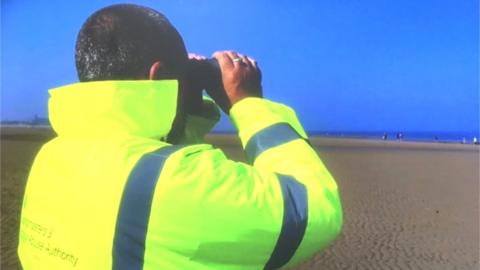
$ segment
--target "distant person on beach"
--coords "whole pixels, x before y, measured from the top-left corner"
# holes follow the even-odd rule
[[[308,142],[308,138],[292,108],[263,98],[260,71],[254,58],[232,51],[215,52],[214,57],[218,63],[221,81],[218,89],[206,89],[213,99],[202,98],[202,91],[187,76],[189,63],[207,61],[201,56],[188,57],[182,38],[165,16],[150,8],[133,5],[113,5],[95,12],[83,25],[77,37],[75,60],[80,82],[50,90],[49,118],[57,137],[44,145],[36,157],[29,176],[23,201],[18,252],[23,269],[274,269],[299,263],[323,249],[338,236],[342,226],[342,210],[336,182]],[[207,134],[219,118],[219,105],[236,126],[249,163],[233,162],[222,151],[202,142],[203,135]]]

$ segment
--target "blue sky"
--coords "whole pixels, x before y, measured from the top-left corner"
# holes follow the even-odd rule
[[[264,95],[268,98],[288,104],[295,108],[302,122],[310,132],[327,131],[410,131],[479,132],[479,32],[478,1],[412,0],[399,1],[379,0],[350,1],[340,0],[312,1],[224,1],[220,0],[158,1],[130,2],[151,7],[165,14],[181,33],[189,51],[209,55],[216,50],[233,49],[250,55],[257,59],[263,72]],[[2,0],[1,21],[1,120],[31,119],[34,114],[47,115],[47,89],[62,85],[77,82],[74,60],[74,48],[77,32],[87,17],[97,9],[121,1],[62,1]],[[225,117],[217,127],[218,131],[233,130]]]

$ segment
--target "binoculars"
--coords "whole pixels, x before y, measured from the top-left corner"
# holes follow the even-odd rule
[[[197,60],[189,60],[187,67],[187,72],[186,74],[188,83],[192,89],[199,90],[206,90],[207,94],[215,101],[224,112],[228,114],[231,104],[226,94],[223,84],[220,66],[216,59],[212,58],[213,59]]]
[[[220,67],[217,60],[214,58],[209,59],[201,60],[189,60],[187,68],[187,79],[190,85],[197,89],[204,89],[209,92],[213,91],[217,91],[224,92]]]
[[[227,115],[230,107],[231,107],[231,103],[223,86],[222,75],[218,61],[214,58],[210,59],[200,60],[193,59],[189,60],[187,67],[186,78],[190,87],[195,90],[205,90],[208,94],[220,107]],[[261,97],[262,93],[261,78],[261,74],[258,70],[258,75],[250,80],[246,81],[244,86],[244,88],[251,91],[250,96],[257,96]]]

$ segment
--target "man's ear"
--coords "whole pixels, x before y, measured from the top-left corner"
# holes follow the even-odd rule
[[[168,78],[169,74],[170,76],[169,72],[165,66],[161,61],[156,61],[151,65],[149,73],[149,80],[159,80]]]

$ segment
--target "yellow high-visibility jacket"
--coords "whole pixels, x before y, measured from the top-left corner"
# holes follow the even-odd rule
[[[230,116],[239,133],[249,164],[228,160],[222,151],[206,144],[182,145],[170,145],[163,140],[171,128],[176,112],[178,86],[175,80],[157,81],[110,81],[79,83],[50,90],[49,117],[57,136],[43,146],[35,159],[27,183],[22,209],[19,243],[19,256],[24,269],[195,269],[275,269],[296,264],[321,250],[339,234],[342,224],[342,211],[336,183],[309,143],[294,111],[287,106],[258,98],[245,98],[231,108]],[[198,133],[187,128],[187,137],[198,137]]]

